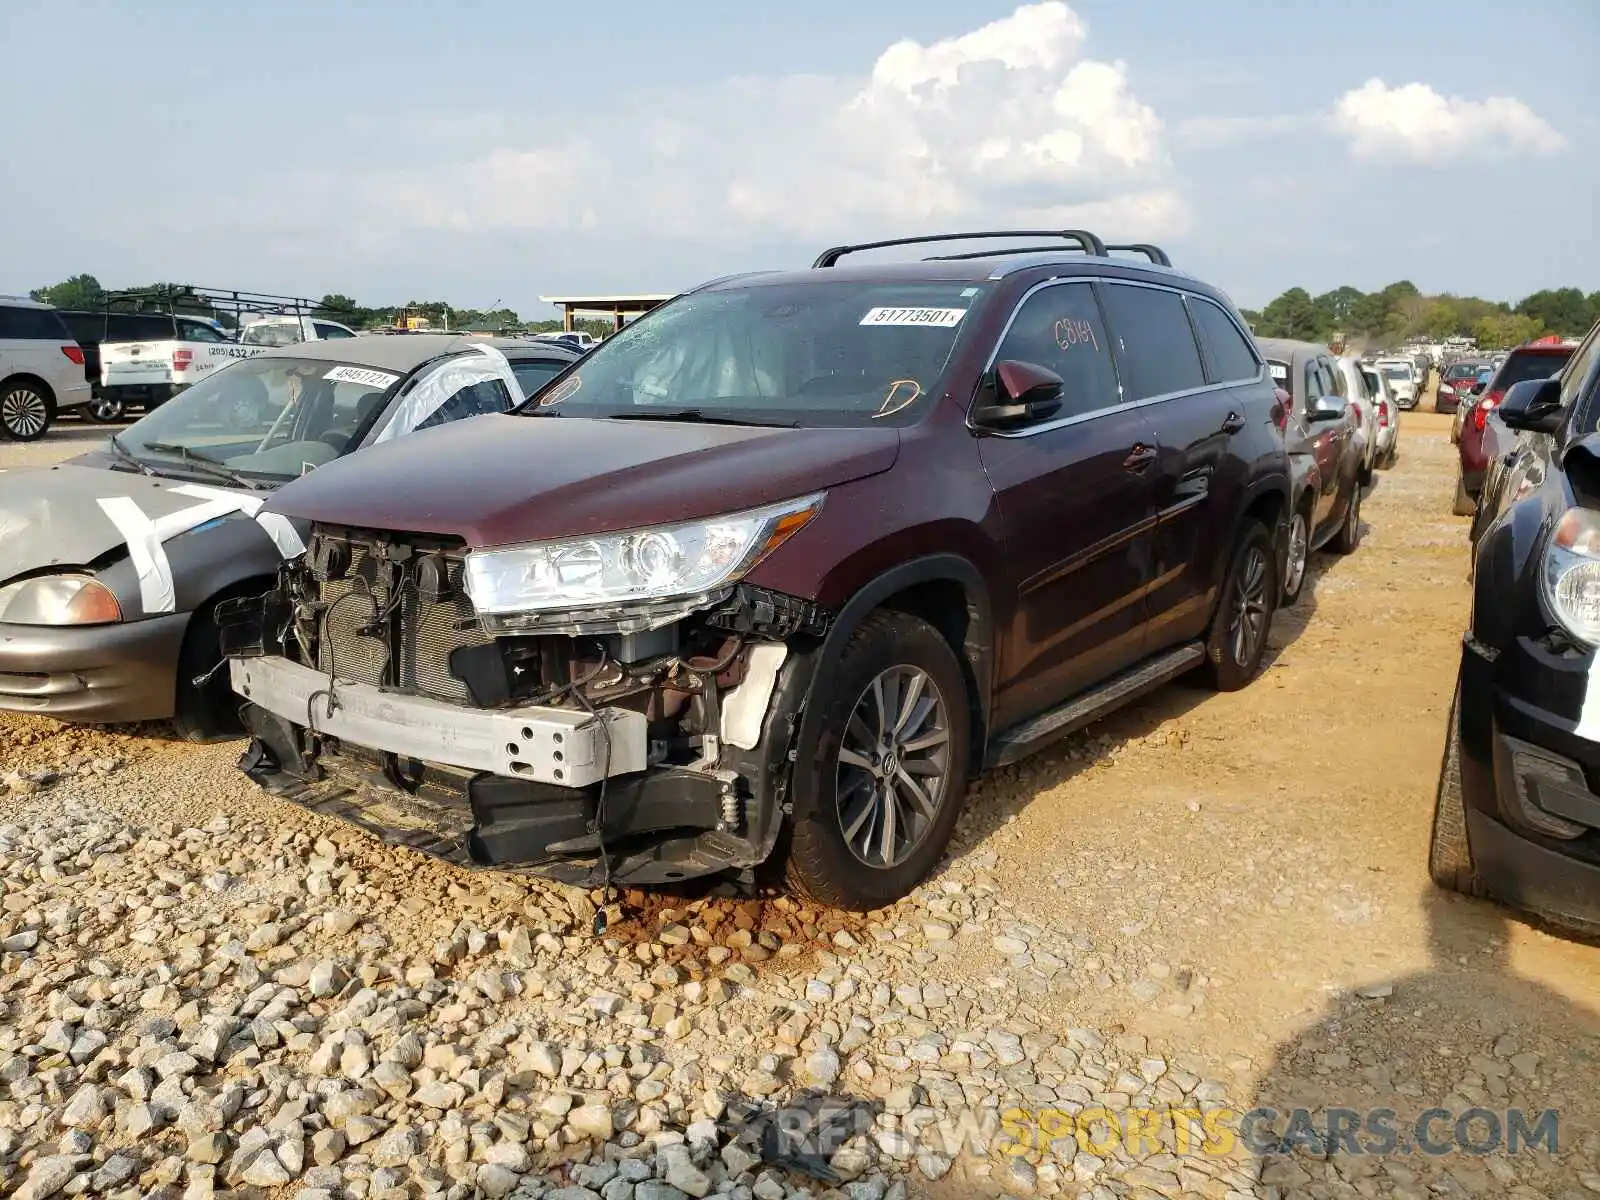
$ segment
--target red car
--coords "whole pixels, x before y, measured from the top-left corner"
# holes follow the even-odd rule
[[[1458,478],[1453,510],[1456,515],[1472,515],[1489,463],[1498,451],[1486,440],[1485,429],[1490,413],[1500,402],[1509,388],[1518,382],[1548,378],[1556,373],[1574,353],[1575,345],[1556,339],[1548,339],[1521,346],[1512,351],[1462,422],[1459,444]]]

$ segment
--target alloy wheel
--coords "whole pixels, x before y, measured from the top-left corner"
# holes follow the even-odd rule
[[[1252,663],[1265,638],[1270,610],[1266,590],[1268,567],[1266,554],[1259,546],[1250,545],[1235,581],[1233,601],[1233,615],[1229,631],[1230,641],[1235,662],[1241,665]]]
[[[102,396],[91,401],[88,407],[89,416],[95,421],[101,423],[109,423],[117,421],[123,417],[125,409],[124,403],[120,400],[107,398]]]
[[[1309,542],[1306,522],[1302,513],[1296,513],[1291,520],[1288,550],[1285,568],[1285,595],[1294,596],[1298,591],[1304,578],[1308,562],[1309,550]]]
[[[20,439],[33,438],[43,431],[49,420],[48,406],[44,396],[28,386],[17,386],[8,391],[0,400],[0,422],[7,432]]]
[[[903,862],[917,848],[932,827],[949,790],[948,758],[950,731],[948,707],[934,680],[923,669],[898,665],[880,673],[864,689],[853,708],[841,741],[836,780],[838,815],[846,844],[857,860],[872,868],[889,869]]]

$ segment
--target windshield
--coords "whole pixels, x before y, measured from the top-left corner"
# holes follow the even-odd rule
[[[823,426],[903,423],[916,418],[936,394],[967,315],[989,289],[962,282],[870,282],[848,281],[771,285],[690,294],[661,307],[605,341],[522,411],[586,417],[666,415],[691,410],[703,418]]]
[[[1488,368],[1484,365],[1471,363],[1456,363],[1446,368],[1443,378],[1447,380],[1473,378]]]
[[[187,457],[217,463],[242,474],[280,480],[296,477],[351,450],[383,403],[384,395],[402,376],[393,372],[327,361],[265,357],[235,361],[165,403],[125,430],[118,439],[126,450],[152,464],[181,465]]]

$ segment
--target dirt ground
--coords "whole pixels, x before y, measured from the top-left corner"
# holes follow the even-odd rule
[[[1455,459],[1446,417],[1420,411],[1403,415],[1398,466],[1381,474],[1365,504],[1366,537],[1354,556],[1317,555],[1301,602],[1275,618],[1270,665],[1256,685],[1228,696],[1175,685],[1033,759],[983,780],[971,797],[947,880],[992,889],[1003,921],[1051,932],[1077,949],[1069,979],[1037,1004],[1040,1023],[1137,1035],[1211,1065],[1243,1099],[1269,1104],[1466,1108],[1472,1103],[1560,1109],[1562,1152],[1589,1137],[1589,1164],[1537,1182],[1600,1188],[1600,948],[1551,934],[1496,906],[1442,894],[1429,883],[1425,864],[1432,800],[1468,601],[1466,519],[1449,515]],[[231,768],[239,746],[185,747],[165,740],[162,729],[86,731],[0,716],[0,772],[115,756],[130,809],[154,807],[164,819],[202,824],[215,813],[288,809],[261,797]],[[1452,1194],[1514,1194],[1523,1166],[1492,1159],[1459,1166]],[[63,427],[36,447],[0,447],[0,468],[68,456],[103,432]],[[921,972],[1005,984],[1008,960],[986,950]],[[1406,1169],[1390,1167],[1384,1194],[1406,1195]]]

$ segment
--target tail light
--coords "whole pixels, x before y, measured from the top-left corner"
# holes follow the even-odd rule
[[[81,366],[85,364],[85,356],[83,351],[79,346],[75,345],[61,345],[61,351],[66,357],[75,364]]]
[[[1280,432],[1286,431],[1287,427],[1289,414],[1293,403],[1291,394],[1282,387],[1275,387],[1275,394],[1276,404],[1272,414],[1275,423]]]
[[[1355,421],[1358,425],[1364,423],[1364,412],[1359,402],[1351,402],[1349,406],[1353,412]]]
[[[1390,415],[1388,406],[1385,404],[1378,405],[1378,419],[1380,428],[1387,428],[1390,423]]]
[[[186,370],[191,366],[194,351],[186,349],[179,349],[174,351],[172,364],[174,370]]]
[[[1504,396],[1504,391],[1495,391],[1487,394],[1474,409],[1472,419],[1475,430],[1482,431],[1485,427],[1488,414],[1500,401]]]

